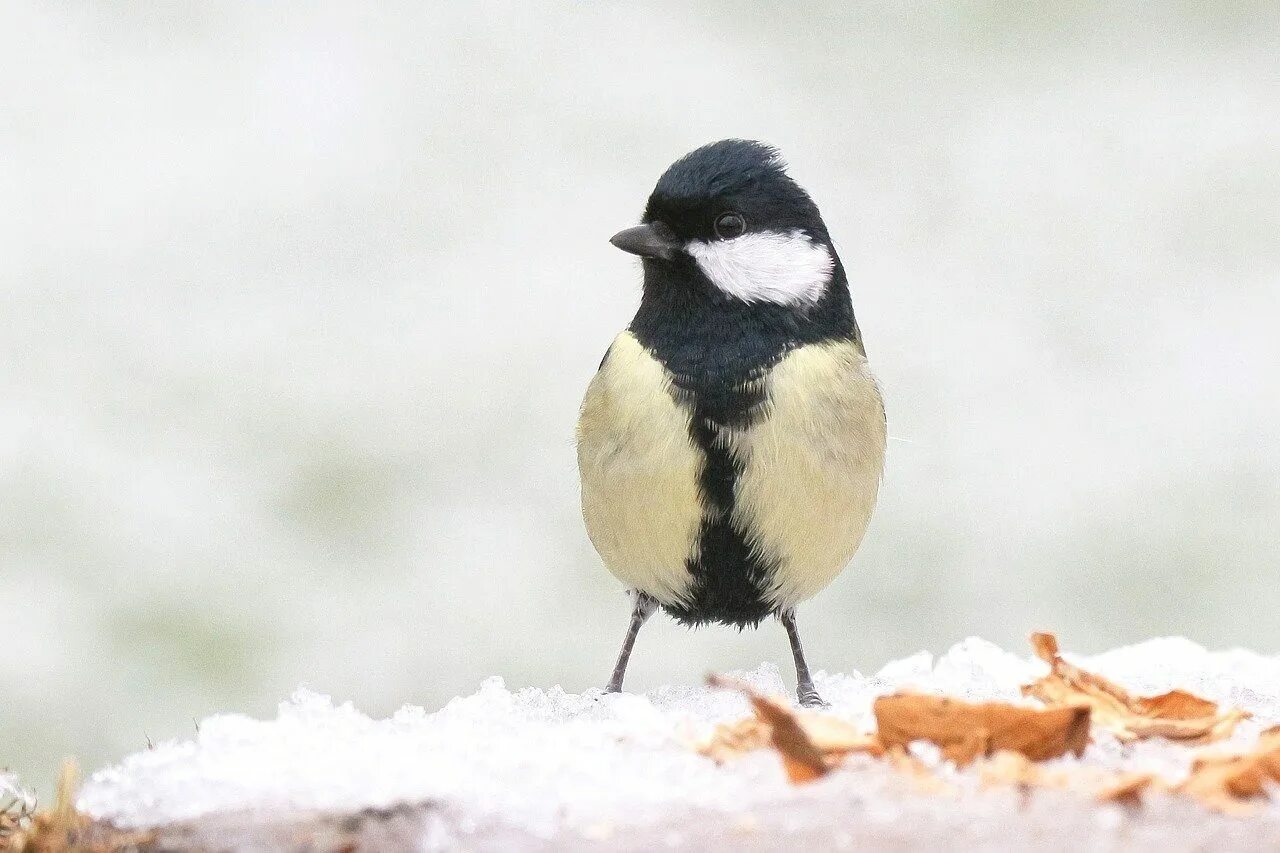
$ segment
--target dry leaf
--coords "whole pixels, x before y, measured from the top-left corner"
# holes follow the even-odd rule
[[[79,781],[79,772],[76,763],[68,759],[63,764],[58,783],[54,808],[37,812],[13,831],[0,838],[0,850],[21,853],[117,853],[127,850],[136,850],[147,845],[152,839],[152,834],[145,832],[121,832],[110,830],[95,831],[89,818],[75,810],[74,800]]]
[[[772,743],[771,728],[758,717],[752,716],[736,722],[721,724],[716,727],[709,739],[697,746],[699,752],[721,764],[747,753],[769,747]]]
[[[1096,799],[1101,802],[1113,802],[1128,805],[1140,805],[1142,794],[1149,789],[1158,786],[1158,779],[1154,774],[1146,773],[1125,773],[1119,775],[1096,792]]]
[[[1033,760],[1046,760],[1070,752],[1079,756],[1087,743],[1090,713],[1089,705],[1078,704],[1042,709],[995,702],[977,704],[944,697],[911,693],[900,693],[878,698],[874,704],[880,742],[886,747],[903,746],[917,740],[927,740],[940,747],[945,757],[960,765],[1001,750],[1013,750]]]
[[[1113,802],[1135,805],[1139,804],[1141,793],[1156,783],[1156,776],[1145,773],[1124,773],[1097,767],[1079,766],[1050,768],[1035,763],[1019,753],[1000,751],[989,758],[981,760],[976,766],[979,777],[985,786],[1014,786],[1024,790],[1032,788],[1050,788],[1094,796],[1100,802]]]
[[[1228,737],[1240,721],[1249,715],[1237,708],[1220,713],[1216,704],[1180,689],[1154,697],[1136,697],[1107,679],[1068,663],[1060,655],[1056,638],[1048,633],[1035,633],[1031,639],[1035,654],[1051,666],[1050,674],[1038,681],[1023,687],[1023,692],[1052,706],[1086,703],[1093,709],[1093,720],[1123,741],[1157,736],[1197,744],[1213,742]]]
[[[74,809],[74,796],[79,782],[79,772],[75,762],[68,760],[63,763],[57,787],[57,798],[53,809],[38,812],[31,819],[29,825],[10,835],[6,840],[6,849],[31,853],[60,853],[77,847],[77,837],[89,821]]]
[[[795,714],[801,727],[818,748],[829,759],[840,759],[851,753],[864,753],[879,757],[884,751],[882,743],[875,734],[864,733],[847,721],[827,715],[807,712]]]
[[[799,724],[794,713],[779,702],[754,693],[748,693],[748,697],[758,717],[770,727],[772,744],[782,757],[788,776],[793,783],[813,781],[829,772],[830,766],[822,752]]]
[[[710,740],[699,748],[702,753],[720,762],[753,750],[772,745],[781,755],[790,780],[797,783],[811,781],[824,775],[851,752],[866,752],[878,755],[883,751],[874,735],[863,734],[847,722],[820,714],[796,712],[783,703],[760,694],[743,684],[716,675],[707,679],[711,685],[739,690],[747,696],[757,716],[717,727]]]
[[[1020,787],[1044,786],[1046,781],[1042,769],[1024,755],[1010,750],[1000,750],[993,755],[982,760],[977,766],[977,772],[983,786],[997,786],[1012,785]]]
[[[1118,685],[1064,661],[1052,634],[1036,634],[1031,638],[1037,654],[1052,666],[1050,674],[1022,690],[1045,703],[1047,708],[1031,708],[996,702],[980,703],[906,692],[878,698],[874,706],[879,731],[871,736],[832,716],[793,711],[787,703],[761,696],[742,684],[712,676],[710,683],[743,691],[749,698],[757,716],[718,728],[700,750],[719,762],[770,745],[779,752],[792,782],[810,781],[827,773],[852,751],[881,757],[927,792],[943,795],[953,790],[930,767],[906,749],[911,742],[924,739],[940,747],[943,756],[961,766],[977,761],[976,771],[983,784],[1062,789],[1093,795],[1100,802],[1138,804],[1149,789],[1191,796],[1212,809],[1231,814],[1248,813],[1254,801],[1280,782],[1280,725],[1263,733],[1255,750],[1247,754],[1205,756],[1197,759],[1186,782],[1172,787],[1154,775],[1078,766],[1046,768],[1033,763],[1084,750],[1093,719],[1125,741],[1159,735],[1191,746],[1225,738],[1248,713],[1235,709],[1222,712],[1214,703],[1180,689],[1154,697],[1134,697]]]
[[[984,786],[1049,787],[1049,778],[1041,767],[1021,753],[1008,750],[1000,750],[976,763],[975,767],[979,778]]]
[[[907,751],[906,747],[896,746],[885,749],[884,758],[897,771],[909,777],[916,788],[923,793],[938,795],[947,795],[955,793],[955,787],[940,779],[937,775],[924,761]]]
[[[1269,786],[1280,784],[1280,725],[1262,732],[1254,750],[1248,753],[1204,756],[1196,759],[1189,778],[1173,790],[1193,796],[1207,807],[1229,814],[1246,814],[1254,809],[1249,801],[1265,795]]]

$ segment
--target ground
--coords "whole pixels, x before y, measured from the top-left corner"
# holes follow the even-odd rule
[[[773,849],[800,844],[823,849],[1034,849],[1215,850],[1280,848],[1280,803],[1263,799],[1247,818],[1220,815],[1183,796],[1154,793],[1139,804],[1102,803],[1078,792],[983,785],[975,772],[955,769],[924,746],[916,754],[944,784],[934,789],[874,758],[855,754],[834,772],[812,784],[791,784],[775,751],[761,749],[718,765],[695,749],[716,725],[750,715],[742,694],[701,686],[672,686],[637,695],[568,694],[558,688],[510,690],[496,677],[433,713],[411,706],[382,721],[320,695],[300,690],[267,722],[229,714],[204,720],[194,741],[158,744],[92,776],[76,803],[103,836],[114,830],[146,831],[158,848],[567,850],[571,849]],[[1280,721],[1280,659],[1241,651],[1210,653],[1184,639],[1161,639],[1075,661],[1142,693],[1180,688],[1252,714],[1219,749],[1249,749],[1263,729]],[[1045,673],[1045,665],[973,638],[935,659],[924,653],[888,665],[874,675],[820,674],[817,681],[835,716],[870,731],[874,698],[904,688],[967,698],[1027,703],[1019,687]],[[1084,755],[1051,761],[1053,768],[1151,772],[1174,784],[1187,774],[1194,750],[1156,738],[1126,744],[1096,730]],[[784,677],[770,664],[737,676],[763,692],[785,694]]]

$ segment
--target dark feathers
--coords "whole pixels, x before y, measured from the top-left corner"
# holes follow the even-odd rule
[[[745,302],[726,295],[710,282],[691,256],[681,253],[669,260],[644,259],[644,296],[629,329],[641,343],[673,375],[677,397],[691,408],[690,439],[704,453],[705,462],[698,485],[705,514],[697,554],[687,565],[693,581],[687,606],[665,608],[677,619],[690,625],[713,621],[742,626],[756,624],[771,613],[763,598],[776,567],[753,546],[748,532],[734,527],[735,485],[743,469],[718,436],[722,429],[744,430],[767,412],[762,377],[793,348],[830,340],[859,340],[844,271],[816,206],[805,191],[788,176],[778,150],[762,143],[732,139],[706,145],[677,160],[658,181],[645,210],[644,221],[670,228],[682,241],[715,239],[713,224],[718,215],[731,210],[745,217],[747,231],[802,232],[828,249],[834,262],[832,278],[818,303],[801,308],[764,302]]]
[[[785,164],[777,150],[760,142],[732,139],[706,145],[680,158],[661,177],[649,199],[643,219],[647,223],[662,221],[684,239],[712,237],[714,217],[727,210],[739,212],[746,218],[748,231],[765,228],[777,232],[802,231],[814,240],[830,247],[830,239],[817,207],[807,193],[786,173]]]

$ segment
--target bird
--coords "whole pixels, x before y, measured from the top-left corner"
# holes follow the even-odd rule
[[[643,280],[639,306],[629,326],[614,338],[588,387],[579,414],[576,441],[583,515],[588,535],[608,571],[625,584],[634,599],[628,629],[605,692],[620,692],[639,630],[659,608],[687,627],[716,623],[744,629],[775,617],[786,629],[796,672],[796,696],[802,706],[823,706],[805,658],[796,619],[796,606],[824,589],[850,562],[864,537],[880,489],[886,445],[886,418],[880,387],[871,372],[842,264],[816,203],[790,175],[778,149],[759,141],[727,139],[702,146],[670,164],[649,196],[639,225],[619,231],[609,242],[642,260]]]

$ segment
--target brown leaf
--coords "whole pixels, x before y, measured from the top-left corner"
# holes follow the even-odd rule
[[[1023,687],[1023,692],[1051,706],[1086,703],[1092,708],[1093,720],[1123,741],[1157,736],[1196,744],[1213,742],[1228,737],[1240,721],[1249,715],[1238,708],[1220,712],[1216,704],[1180,689],[1152,697],[1135,697],[1118,685],[1096,674],[1079,668],[1062,658],[1055,636],[1045,633],[1032,634],[1031,642],[1036,655],[1051,666],[1050,673],[1038,681]]]
[[[1159,790],[1193,797],[1208,807],[1231,814],[1245,813],[1280,780],[1280,725],[1263,733],[1255,750],[1247,754],[1201,756],[1185,782],[1171,786],[1153,775],[1080,766],[1043,767],[1034,763],[1069,753],[1082,754],[1093,719],[1125,740],[1161,735],[1189,746],[1227,737],[1246,713],[1237,709],[1223,712],[1213,703],[1180,689],[1154,697],[1134,697],[1116,684],[1062,660],[1054,636],[1040,633],[1031,638],[1037,654],[1051,665],[1050,675],[1023,689],[1050,706],[1042,709],[999,703],[972,703],[944,697],[907,693],[880,697],[874,704],[878,734],[864,735],[849,723],[831,716],[793,711],[787,703],[762,696],[741,684],[713,676],[710,683],[743,691],[751,701],[757,716],[720,727],[700,750],[719,761],[771,745],[780,752],[791,781],[804,782],[823,776],[850,752],[864,752],[882,758],[928,793],[945,794],[953,790],[927,764],[906,750],[911,741],[926,740],[938,745],[945,757],[961,765],[976,761],[976,772],[984,784],[1071,790],[1107,802],[1138,804],[1146,790]]]
[[[1007,750],[1001,750],[981,761],[977,770],[980,779],[985,786],[1014,785],[1022,787],[1039,786],[1045,784],[1041,769],[1023,754]]]
[[[874,735],[863,734],[849,723],[826,715],[796,712],[783,703],[760,694],[744,684],[718,676],[712,676],[707,680],[711,685],[739,690],[747,696],[757,716],[717,727],[708,741],[698,749],[718,762],[771,745],[780,753],[790,780],[797,783],[811,781],[824,775],[851,752],[866,752],[878,755],[884,752]]]
[[[747,753],[771,746],[771,728],[758,717],[752,716],[733,723],[726,723],[718,725],[707,740],[696,746],[699,752],[721,764]]]
[[[800,725],[792,711],[775,700],[752,692],[747,695],[758,717],[770,726],[772,744],[782,757],[788,776],[793,783],[813,781],[829,772],[830,768],[823,753]]]
[[[847,721],[827,715],[807,712],[802,712],[795,715],[799,725],[818,748],[829,759],[840,759],[851,753],[866,753],[877,757],[883,753],[883,746],[875,734],[864,733]]]
[[[1268,786],[1280,783],[1280,725],[1262,732],[1254,750],[1250,753],[1202,756],[1194,762],[1190,776],[1173,790],[1192,796],[1209,808],[1229,814],[1247,814],[1253,810],[1253,804],[1249,802],[1266,794]]]
[[[979,777],[985,786],[1014,786],[1024,790],[1035,788],[1048,788],[1070,791],[1087,795],[1091,794],[1100,802],[1115,802],[1133,805],[1140,804],[1140,794],[1157,782],[1155,775],[1143,773],[1122,773],[1102,768],[1085,766],[1049,767],[1035,763],[1019,753],[1000,751],[976,764]]]
[[[919,792],[939,795],[947,795],[955,792],[954,787],[938,777],[932,768],[901,746],[897,746],[885,749],[883,757],[895,770],[907,776]]]
[[[766,748],[773,743],[772,732],[767,723],[757,717],[747,717],[736,722],[725,722],[717,726],[708,739],[698,745],[698,751],[714,761],[719,765],[750,752]]]
[[[77,836],[88,823],[88,819],[77,813],[74,807],[74,798],[79,780],[78,766],[72,761],[68,760],[63,763],[58,782],[55,805],[52,809],[40,811],[33,816],[29,825],[14,833],[6,839],[6,849],[31,853],[59,853],[77,848]]]
[[[69,759],[63,763],[57,786],[55,805],[50,809],[45,809],[6,827],[7,831],[0,835],[0,851],[14,851],[18,853],[119,853],[147,847],[154,839],[151,832],[129,832],[94,826],[90,818],[75,809],[74,801],[79,781],[79,771],[75,762]]]
[[[1087,742],[1090,714],[1089,705],[1079,704],[1040,709],[995,702],[977,704],[944,697],[911,693],[900,693],[878,698],[874,704],[879,739],[885,747],[904,746],[916,740],[927,740],[940,747],[945,757],[960,765],[1003,749],[1015,751],[1033,760],[1046,760],[1070,752],[1079,756]]]
[[[1158,779],[1154,774],[1133,772],[1120,774],[1097,791],[1095,796],[1099,802],[1112,802],[1135,806],[1141,804],[1141,795],[1150,788],[1157,785]]]

